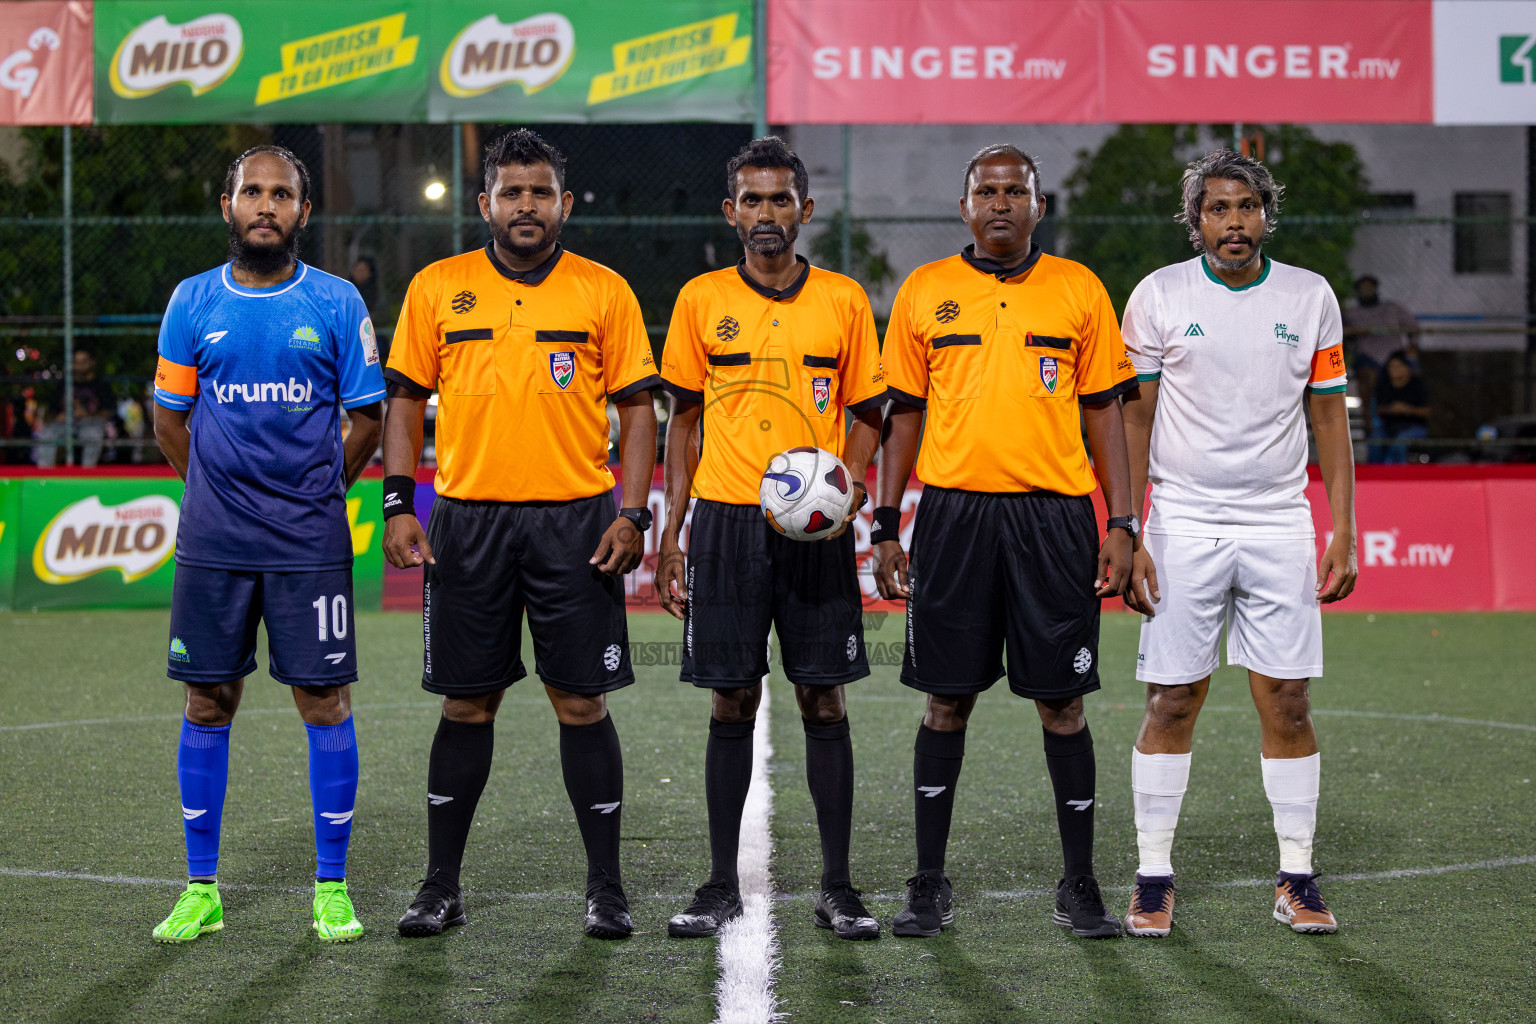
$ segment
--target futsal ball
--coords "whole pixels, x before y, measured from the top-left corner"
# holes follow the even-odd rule
[[[769,524],[781,535],[796,541],[817,541],[834,532],[853,509],[855,497],[852,479],[845,465],[834,454],[814,447],[796,447],[773,456],[760,484],[760,505]]]

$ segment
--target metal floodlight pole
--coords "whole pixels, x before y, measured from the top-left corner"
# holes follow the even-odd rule
[[[840,272],[846,276],[852,276],[852,221],[851,126],[843,123],[841,130],[842,215],[840,219]]]
[[[62,249],[64,409],[65,419],[64,442],[65,452],[64,465],[72,465],[74,461],[74,385],[73,362],[74,345],[72,201],[72,126],[64,125],[62,139]]]
[[[754,128],[754,138],[761,138],[768,134],[768,129],[766,105],[767,99],[767,63],[766,59],[767,37],[767,0],[755,0],[754,7],[754,105],[755,109]]]
[[[464,167],[463,154],[464,136],[462,123],[455,121],[452,126],[452,179],[450,189],[450,201],[452,213],[452,251],[457,254],[463,251],[463,189]]]

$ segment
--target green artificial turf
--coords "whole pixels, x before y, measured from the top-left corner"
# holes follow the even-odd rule
[[[425,866],[425,760],[438,715],[433,699],[419,689],[420,621],[404,615],[360,615],[356,715],[362,770],[350,865],[351,893],[368,932],[360,942],[328,948],[307,927],[313,852],[303,729],[285,688],[254,676],[233,732],[221,869],[227,928],[185,946],[155,946],[148,931],[172,906],[184,867],[174,768],[180,688],[164,678],[165,612],[0,615],[0,1019],[27,1021],[712,1021],[716,944],[666,939],[665,918],[683,905],[708,868],[702,777],[707,697],[676,680],[676,664],[640,667],[640,682],[610,699],[626,758],[624,869],[638,934],[611,944],[581,936],[583,857],[560,777],[555,719],[535,680],[514,686],[497,724],[496,762],[465,860],[470,925],[440,939],[399,941],[392,930]],[[1343,925],[1337,937],[1298,937],[1270,920],[1275,844],[1258,771],[1258,730],[1241,673],[1220,672],[1198,731],[1191,785],[1174,854],[1180,883],[1176,929],[1170,939],[1082,943],[1048,922],[1060,855],[1033,706],[996,686],[973,716],[949,853],[958,922],[939,939],[841,943],[809,924],[819,859],[794,699],[782,676],[773,677],[775,904],[782,954],[778,992],[790,1021],[904,1022],[913,1021],[1513,1021],[1529,1019],[1536,954],[1536,687],[1536,616],[1339,616],[1325,619],[1329,672],[1313,689],[1324,768],[1317,858],[1324,893]],[[858,773],[853,877],[887,927],[912,866],[910,753],[922,701],[886,664],[848,690]],[[1137,621],[1106,616],[1102,655],[1105,689],[1087,702],[1099,754],[1098,871],[1112,909],[1122,910],[1136,862],[1127,774],[1142,692],[1131,679]],[[634,641],[680,640],[680,625],[657,615],[631,616]],[[899,643],[902,620],[893,616],[871,627],[870,641]],[[1512,860],[1526,862],[1424,875],[1422,869]]]

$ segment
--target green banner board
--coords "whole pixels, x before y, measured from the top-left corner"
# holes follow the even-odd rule
[[[96,122],[100,123],[230,123],[477,121],[550,122],[751,121],[754,101],[753,8],[752,0],[653,0],[645,4],[590,0],[558,0],[554,4],[495,0],[354,0],[327,3],[273,0],[97,0],[95,11]]]
[[[173,477],[31,477],[0,482],[0,580],[0,606],[19,608],[136,607],[169,606],[174,575],[174,543],[180,516],[181,481]],[[382,605],[382,481],[360,481],[347,495],[347,512],[353,540],[354,607],[375,610]]]
[[[12,606],[15,572],[15,555],[20,524],[20,481],[0,478],[0,611],[9,610]]]

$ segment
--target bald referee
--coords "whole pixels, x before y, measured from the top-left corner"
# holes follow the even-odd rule
[[[1077,263],[1043,254],[1031,235],[1045,211],[1034,160],[1016,146],[996,145],[981,150],[966,167],[960,213],[975,238],[960,254],[916,269],[902,286],[893,307],[882,356],[893,405],[885,425],[875,522],[878,589],[883,597],[908,599],[908,634],[901,681],[929,695],[915,750],[917,874],[909,880],[909,903],[895,918],[893,931],[900,936],[933,936],[953,920],[951,885],[944,873],[944,858],[967,723],[979,695],[1005,674],[1013,693],[1036,702],[1065,860],[1053,920],[1081,938],[1118,936],[1118,921],[1105,910],[1092,866],[1095,759],[1081,698],[1098,687],[1099,599],[1124,591],[1137,524],[1131,514],[1127,452],[1118,397],[1137,386],[1109,298],[1096,276]],[[914,525],[910,565],[900,547],[898,506],[915,461],[925,487]],[[1096,470],[1109,507],[1108,534],[1101,542],[1090,497]],[[1084,427],[1093,464],[1083,449]]]
[[[399,569],[425,564],[423,611],[425,642],[423,688],[444,698],[428,769],[428,870],[419,894],[397,926],[403,936],[433,935],[465,921],[459,871],[476,806],[491,769],[494,719],[506,688],[527,674],[521,658],[521,621],[526,610],[537,672],[559,720],[562,771],[587,853],[586,934],[607,939],[628,937],[633,927],[620,881],[619,848],[623,776],[620,742],[605,705],[605,693],[633,683],[621,576],[637,566],[651,515],[645,506],[654,463],[656,425],[649,390],[659,382],[636,298],[615,272],[567,251],[557,241],[573,200],[564,187],[564,157],[536,134],[521,128],[497,138],[486,150],[480,208],[493,236],[486,248],[432,264],[415,277],[405,298],[386,373],[392,397],[385,433],[385,555]],[[413,512],[414,472],[420,457],[425,406],[435,387],[438,393],[436,499],[426,533]],[[606,461],[609,400],[619,407],[623,508],[615,511]]]

